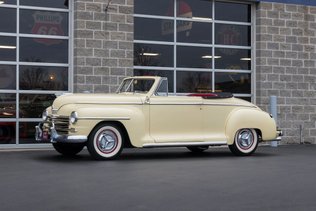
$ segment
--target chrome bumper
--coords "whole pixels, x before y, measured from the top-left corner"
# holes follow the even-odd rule
[[[42,127],[43,125],[41,122],[39,125],[35,126],[36,131],[35,133],[35,137],[36,141],[45,141],[50,140],[51,143],[83,143],[87,141],[87,136],[81,135],[59,135],[54,127],[51,127],[50,130],[50,138],[44,138],[43,133]]]
[[[276,141],[281,141],[281,139],[282,141],[283,131],[278,129],[277,132],[277,136]]]

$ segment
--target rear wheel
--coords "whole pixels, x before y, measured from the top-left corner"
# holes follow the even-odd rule
[[[232,153],[236,155],[243,156],[252,155],[250,154],[254,153],[258,145],[258,135],[255,129],[241,129],[236,133],[235,137],[234,142],[231,146],[230,144],[229,147]]]
[[[54,147],[56,151],[63,155],[68,156],[73,156],[79,153],[84,148],[85,144],[71,143],[53,143],[53,147]]]
[[[196,153],[202,153],[203,152],[209,148],[209,146],[189,146],[187,147],[191,152]]]
[[[121,128],[114,124],[109,123],[105,123],[98,126],[94,129],[89,137],[88,144],[87,142],[87,147],[89,152],[92,157],[98,160],[106,160],[113,159],[119,156],[123,148],[123,141],[124,143],[123,136],[124,138]]]

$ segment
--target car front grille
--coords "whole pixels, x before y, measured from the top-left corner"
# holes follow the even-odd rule
[[[64,134],[68,134],[69,128],[69,117],[67,116],[53,116],[52,118],[52,122],[55,127],[56,130],[58,134],[62,135]]]

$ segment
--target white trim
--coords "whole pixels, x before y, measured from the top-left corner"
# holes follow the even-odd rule
[[[204,146],[221,145],[227,145],[227,141],[202,142],[202,141],[200,142],[175,142],[157,143],[149,143],[143,144],[142,148],[143,147],[146,148],[163,147],[178,147],[195,146]]]
[[[38,150],[42,148],[43,149],[47,150],[51,150],[53,149],[51,143],[43,144],[39,144],[35,143],[33,144],[1,144],[0,147],[0,152],[9,151],[7,150],[12,151],[11,149],[14,149],[14,151],[21,149]]]
[[[54,67],[69,67],[69,64],[65,63],[49,63],[33,62],[19,62],[19,65],[22,66],[42,66],[51,67],[49,66]]]
[[[251,57],[252,55],[251,67],[252,71],[251,88],[252,97],[251,101],[255,104],[256,104],[256,96],[257,96],[256,92],[257,88],[256,69],[256,48],[256,9],[255,4],[252,4],[251,9],[252,15],[251,19],[252,19],[251,33],[252,53]]]
[[[1,32],[0,31],[0,36],[14,37],[18,36],[17,35],[17,33]]]
[[[150,70],[163,70],[172,71],[175,69],[172,67],[165,67],[149,66],[134,66],[134,69]]]
[[[20,9],[35,10],[47,11],[60,12],[64,12],[66,13],[70,11],[69,9],[55,8],[51,7],[47,7],[33,6],[20,5],[18,6]]]
[[[241,22],[227,21],[219,20],[215,20],[214,23],[217,24],[215,23],[224,24],[236,25],[251,26],[251,22]]]
[[[154,15],[138,14],[133,14],[133,17],[140,18],[144,18],[157,19],[172,20],[174,19],[174,16],[164,16]]]
[[[48,39],[61,39],[65,40],[71,38],[68,36],[52,35],[36,34],[30,34],[20,33],[19,36],[25,38],[33,38]]]
[[[167,45],[172,45],[173,47],[174,43],[175,42],[160,41],[143,40],[142,40],[134,40],[134,43],[141,44],[152,44]]]

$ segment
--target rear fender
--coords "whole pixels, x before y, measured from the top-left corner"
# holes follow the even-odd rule
[[[272,140],[276,138],[276,124],[273,118],[271,118],[269,114],[260,110],[255,108],[251,109],[247,108],[239,108],[234,110],[233,110],[231,114],[229,116],[227,121],[225,130],[226,132],[227,141],[228,145],[230,145],[234,143],[234,138],[237,131],[244,128],[251,128],[256,129],[261,131],[262,139],[263,141]]]

